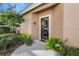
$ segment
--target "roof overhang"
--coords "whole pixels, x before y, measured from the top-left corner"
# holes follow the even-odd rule
[[[53,6],[58,4],[60,3],[48,3],[45,5],[43,4],[45,3],[35,3],[33,4],[21,12],[19,13],[22,15],[34,9],[35,8],[40,7],[38,6],[44,5],[42,8],[39,8],[33,11],[33,12],[37,12],[41,10],[45,9],[51,6]]]
[[[44,3],[33,3],[31,6],[20,12],[21,15],[25,13],[30,11],[31,10],[39,6],[40,5]]]

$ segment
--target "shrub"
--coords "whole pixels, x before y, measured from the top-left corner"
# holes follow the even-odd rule
[[[0,34],[0,49],[3,50],[2,54],[4,55],[8,47],[8,45],[9,45],[14,42],[14,41],[13,37],[14,39],[14,34],[9,34],[11,33],[7,34]]]
[[[10,28],[8,27],[0,27],[0,34],[9,33],[10,33]]]
[[[64,52],[64,43],[68,40],[63,41],[65,42],[59,40],[61,39],[57,38],[52,37],[54,38],[50,38],[46,41],[46,45],[47,49],[53,49],[59,52]]]
[[[19,39],[23,41],[23,42],[29,46],[30,45],[32,45],[32,39],[31,35],[25,34],[19,34],[18,37]]]
[[[13,33],[9,33],[7,34],[1,34],[0,37],[0,48],[3,49],[1,48],[5,49],[4,48],[6,49],[9,44],[14,42],[16,40],[14,39],[16,35]]]
[[[6,34],[0,34],[0,54],[4,55],[9,52],[9,51],[11,51],[17,47],[18,47],[23,44],[22,41],[17,38],[17,36],[20,34],[12,33],[8,33]],[[7,51],[8,51],[8,52],[7,52]]]
[[[65,46],[65,56],[79,56],[79,48],[77,48]]]

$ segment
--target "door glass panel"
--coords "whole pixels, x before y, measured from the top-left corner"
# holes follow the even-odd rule
[[[49,17],[43,17],[45,18],[41,18],[41,38],[44,39],[48,39],[49,34],[48,30],[49,32],[49,26],[48,28],[49,24],[49,21],[48,23]]]

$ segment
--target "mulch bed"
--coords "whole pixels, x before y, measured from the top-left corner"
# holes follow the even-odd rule
[[[15,44],[10,44],[7,48],[5,52],[4,53],[4,49],[0,49],[0,56],[10,56],[14,50],[15,50],[24,43],[20,41],[16,41]]]

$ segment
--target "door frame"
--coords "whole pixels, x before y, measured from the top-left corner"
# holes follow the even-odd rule
[[[49,31],[49,36],[48,37],[52,36],[50,35],[51,31],[51,20],[50,22],[51,18],[50,15],[46,15],[44,16],[39,17],[39,39],[41,39],[41,18],[48,17],[49,17],[49,21],[48,19],[49,22],[48,26],[49,28],[48,33]]]

